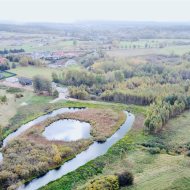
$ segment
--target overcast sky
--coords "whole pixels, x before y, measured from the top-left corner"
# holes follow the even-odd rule
[[[0,20],[16,21],[27,22],[69,22],[85,20],[113,20],[140,21],[190,21],[190,0],[0,0]]]

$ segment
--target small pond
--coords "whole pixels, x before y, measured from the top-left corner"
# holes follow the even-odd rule
[[[43,131],[43,136],[47,138],[49,140],[57,140],[70,141],[74,141],[82,139],[87,139],[91,137],[90,132],[91,127],[89,123],[83,122],[77,120],[69,119],[65,119],[63,120],[59,120],[51,124],[47,127],[46,126],[44,133]]]

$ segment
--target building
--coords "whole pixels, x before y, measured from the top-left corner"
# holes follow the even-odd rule
[[[77,63],[74,59],[70,59],[66,62],[65,63],[65,67],[73,65],[77,65]]]
[[[6,58],[0,56],[0,64],[4,64],[8,61],[7,60]]]
[[[24,77],[21,77],[18,79],[20,84],[24,86],[27,85],[32,85],[32,80]]]

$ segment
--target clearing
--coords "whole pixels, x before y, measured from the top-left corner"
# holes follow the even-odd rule
[[[39,75],[46,78],[50,80],[52,80],[52,73],[54,72],[58,74],[60,74],[62,70],[61,69],[57,70],[59,69],[54,69],[46,67],[33,67],[35,66],[20,67],[18,66],[17,68],[9,70],[12,72],[13,72],[19,76],[17,77],[23,77],[32,78],[37,75]]]

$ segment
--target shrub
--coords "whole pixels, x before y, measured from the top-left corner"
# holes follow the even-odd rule
[[[120,173],[115,174],[119,177],[118,178],[119,186],[121,187],[128,186],[133,184],[134,178],[132,173],[127,171],[124,171]]]
[[[158,147],[153,147],[155,148],[150,148],[148,149],[150,154],[159,154],[160,152],[160,148]]]
[[[81,87],[70,87],[69,90],[70,96],[73,98],[80,99],[84,100],[89,99],[89,94],[83,86],[79,86]]]
[[[7,102],[7,98],[5,94],[4,96],[0,96],[0,102],[2,103],[6,103]]]
[[[53,97],[58,98],[59,97],[59,93],[56,89],[53,93]]]
[[[189,157],[190,157],[190,151],[188,151],[186,155]]]
[[[13,69],[16,68],[16,65],[13,61],[12,66]]]
[[[113,175],[108,175],[110,176],[106,176],[100,177],[96,179],[95,179],[88,183],[84,189],[85,190],[119,190],[118,177]]]
[[[157,147],[161,149],[167,149],[166,145],[164,143],[161,139],[154,138],[154,139],[147,142],[142,143],[141,145],[148,148],[156,148]]]
[[[15,98],[22,98],[23,96],[23,94],[15,94]]]
[[[8,93],[16,93],[23,92],[23,90],[19,88],[11,87],[5,91]]]

